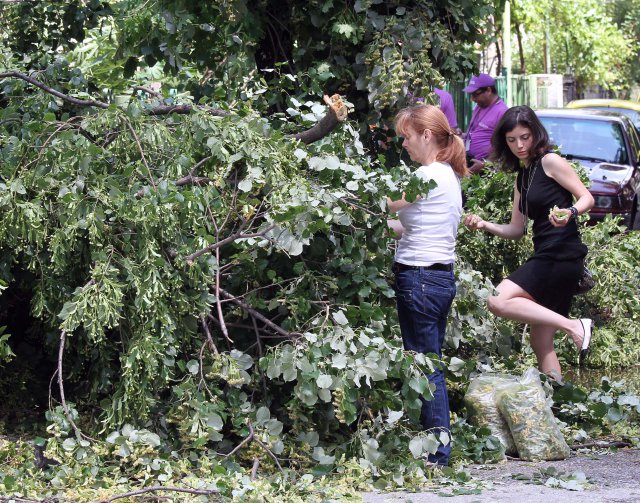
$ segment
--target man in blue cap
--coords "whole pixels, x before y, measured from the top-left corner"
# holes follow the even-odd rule
[[[494,78],[487,74],[482,73],[471,78],[467,87],[462,90],[470,95],[471,100],[476,103],[467,132],[464,137],[469,168],[472,173],[481,173],[484,168],[484,161],[489,155],[491,148],[491,137],[497,124],[508,108],[497,93]]]

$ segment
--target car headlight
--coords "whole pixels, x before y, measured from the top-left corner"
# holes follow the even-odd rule
[[[617,196],[593,195],[595,203],[593,207],[606,210],[617,209],[621,208],[620,198]]]

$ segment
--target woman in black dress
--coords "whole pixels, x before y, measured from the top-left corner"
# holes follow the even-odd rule
[[[576,221],[577,216],[590,210],[594,203],[593,198],[572,167],[559,155],[549,152],[551,146],[547,132],[531,108],[517,105],[507,111],[497,126],[492,138],[492,158],[504,171],[517,171],[511,219],[507,224],[495,224],[472,214],[465,217],[464,224],[471,229],[483,229],[495,235],[508,239],[520,239],[527,231],[528,219],[533,221],[534,255],[497,286],[497,295],[488,299],[489,310],[497,316],[529,324],[531,328],[531,344],[537,358],[540,371],[558,378],[562,375],[554,348],[554,334],[559,330],[569,335],[578,347],[581,366],[587,354],[592,332],[592,319],[568,319],[569,308],[583,270],[583,262],[588,249],[581,241]]]

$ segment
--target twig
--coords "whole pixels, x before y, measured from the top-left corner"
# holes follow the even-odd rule
[[[204,489],[202,490],[198,489],[182,488],[167,486],[154,486],[143,489],[137,490],[111,497],[105,500],[99,500],[99,503],[109,503],[116,500],[130,497],[152,492],[167,491],[200,495],[210,495],[219,493],[218,489]]]
[[[207,344],[206,340],[201,346],[199,353],[199,370],[201,382],[212,400],[215,400],[215,397],[209,388],[204,377],[204,359],[203,357],[204,349]]]
[[[594,448],[592,447],[601,448],[609,448],[614,447],[616,448],[629,447],[632,445],[630,442],[622,441],[614,441],[610,442],[600,441],[595,441],[582,444],[575,444],[571,445],[571,450],[576,450],[584,448]]]
[[[132,134],[140,152],[142,160],[147,170],[149,175],[149,179],[150,183],[155,190],[157,190],[153,177],[151,170],[147,162],[140,140],[133,127],[129,120],[125,117],[125,121],[129,130]]]
[[[267,447],[264,443],[254,436],[253,440],[264,450],[265,450],[274,461],[281,472],[283,472],[283,469],[274,453]]]
[[[254,458],[251,473],[251,480],[255,480],[259,466],[259,460],[258,458]]]
[[[50,134],[42,145],[38,147],[39,150],[38,155],[35,159],[31,161],[24,166],[24,169],[26,169],[33,164],[37,164],[38,162],[44,154],[44,150],[45,148],[57,133],[67,128],[71,122],[82,119],[82,117],[77,116],[71,118],[67,121],[63,123],[58,124],[58,126],[54,132]]]
[[[216,276],[215,283],[215,287],[216,307],[218,315],[218,319],[220,324],[220,328],[225,338],[229,343],[233,345],[233,341],[230,339],[227,327],[226,326],[222,309],[219,292],[220,288],[220,272],[219,268],[220,260],[220,249],[218,248],[215,250],[216,254],[216,263],[217,265],[215,275]]]
[[[257,325],[256,318],[252,316],[251,319],[253,327],[256,337],[256,344],[258,349],[258,353],[259,361],[263,356],[263,351],[261,337],[259,329]],[[267,390],[267,386],[265,376],[263,370],[258,366],[259,371],[264,395],[266,396],[268,395]]]
[[[139,90],[156,97],[162,97],[162,94],[151,89],[143,86],[133,86],[134,91],[135,90]]]
[[[244,234],[243,235],[241,231],[231,235],[224,239],[208,246],[186,257],[186,263],[192,266],[193,260],[206,253],[214,250],[220,247],[239,239],[249,238],[262,236],[277,226],[275,224],[266,228],[261,231],[256,233]]]
[[[65,330],[61,331],[58,359],[58,370],[57,368],[59,389],[61,401],[65,414],[77,437],[78,438],[86,438],[84,439],[95,441],[94,439],[82,433],[73,420],[65,398],[64,387],[62,375],[62,364],[66,335]]]
[[[219,352],[214,342],[206,320],[203,315],[201,318],[201,322],[204,330],[207,337],[207,340],[209,344],[210,349],[217,355]]]
[[[203,165],[209,160],[210,160],[212,156],[207,156],[194,165],[190,171],[188,176],[190,177],[194,177],[198,169]]]
[[[251,421],[247,417],[246,422],[249,429],[249,435],[228,454],[227,453],[226,457],[230,457],[234,454],[250,441],[255,441],[274,461],[281,472],[283,471],[282,467],[274,453],[261,441],[256,437]],[[255,461],[254,464],[255,467]]]
[[[249,435],[238,444],[232,451],[228,453],[225,457],[230,457],[240,450],[243,446],[249,442],[254,439],[255,433],[251,424],[251,423],[247,417],[246,422],[247,426],[248,424],[249,430]]]
[[[260,320],[276,332],[290,339],[297,339],[301,334],[286,331],[247,304],[243,302],[228,292],[221,288],[220,289],[220,293],[226,298],[240,307],[252,316]]]

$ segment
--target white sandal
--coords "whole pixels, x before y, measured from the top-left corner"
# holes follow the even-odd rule
[[[579,352],[579,366],[583,367],[587,356],[589,351],[589,348],[592,336],[592,329],[593,321],[590,319],[580,319],[583,329],[583,336],[582,345]]]

